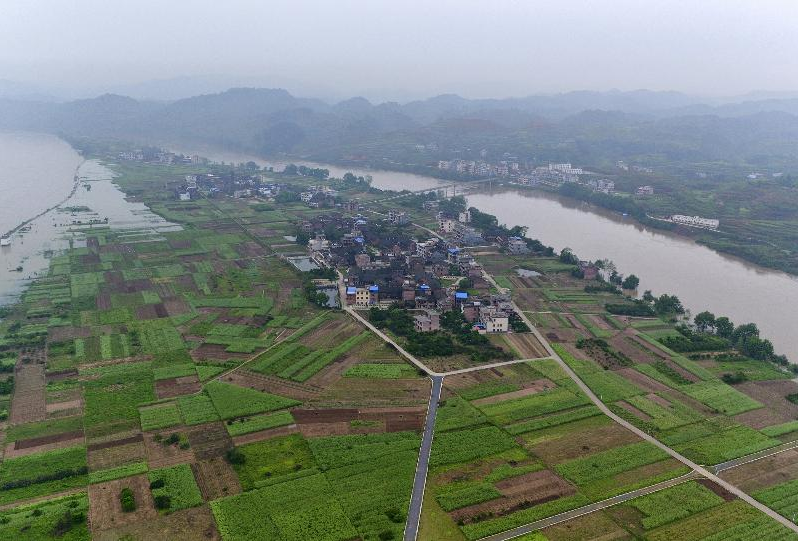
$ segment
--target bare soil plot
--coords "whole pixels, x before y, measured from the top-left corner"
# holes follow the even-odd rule
[[[221,457],[215,457],[210,459],[199,461],[191,466],[204,500],[209,501],[231,495],[237,494],[241,492],[241,488],[238,477],[228,461]]]
[[[68,447],[82,445],[84,442],[83,431],[76,431],[59,435],[22,440],[6,445],[3,457],[8,458],[18,457]]]
[[[775,380],[769,381],[748,382],[735,386],[740,391],[765,405],[766,408],[735,416],[736,420],[751,426],[755,429],[788,421],[798,419],[798,405],[786,400],[787,395],[798,393],[798,383],[791,380]]]
[[[652,417],[625,401],[618,401],[617,404],[626,410],[642,420],[647,421],[651,421]]]
[[[183,300],[179,298],[168,298],[163,300],[163,305],[166,311],[169,316],[174,316],[182,314],[190,311],[189,305]]]
[[[532,451],[539,457],[550,464],[560,463],[567,460],[585,456],[638,441],[638,437],[628,430],[616,424],[611,424],[586,429],[565,435],[557,439],[541,443],[533,446]]]
[[[665,360],[669,359],[669,355],[664,351],[641,338],[637,333],[631,329],[627,330],[630,334],[630,339],[632,340],[639,346],[644,350],[650,352],[657,357],[661,359]]]
[[[88,490],[89,500],[89,523],[93,531],[99,531],[132,524],[145,525],[158,516],[149,487],[149,479],[145,474],[91,485]],[[129,512],[122,512],[119,493],[125,488],[130,488],[133,493],[137,507],[135,511]]]
[[[216,360],[245,359],[250,358],[252,354],[231,352],[227,352],[224,345],[220,345],[208,344],[206,343],[191,351],[190,354],[194,360]]]
[[[502,493],[503,497],[482,503],[455,510],[451,514],[455,521],[467,523],[474,517],[487,515],[494,516],[505,515],[514,511],[550,501],[565,496],[573,494],[576,488],[550,470],[543,470],[504,480],[496,484],[497,489]]]
[[[326,321],[306,335],[299,339],[299,342],[309,347],[316,349],[328,347],[334,343],[338,344],[343,341],[360,333],[363,329],[353,320],[343,316]]]
[[[178,444],[167,444],[163,441],[159,442],[155,440],[155,436],[159,434],[163,437],[175,433],[186,432],[181,428],[172,428],[162,433],[152,432],[144,433],[144,440],[148,465],[152,469],[175,465],[181,463],[191,463],[196,460],[193,447],[186,449],[181,449]]]
[[[146,458],[146,450],[142,439],[136,442],[131,442],[111,447],[97,449],[88,451],[88,465],[91,471],[96,471],[115,467],[143,460]]]
[[[191,394],[198,392],[202,387],[196,375],[159,380],[155,382],[155,390],[156,394],[159,399],[167,398]]]
[[[323,390],[307,383],[301,383],[285,380],[272,375],[263,375],[243,369],[235,371],[224,377],[225,381],[244,387],[260,391],[267,392],[288,397],[302,401],[315,397]]]
[[[625,355],[636,363],[655,363],[659,358],[650,351],[645,349],[636,341],[629,336],[628,329],[608,340],[608,342],[613,349]]]
[[[614,330],[614,328],[604,319],[602,315],[598,314],[589,314],[585,316],[599,328],[605,330]]]
[[[425,378],[395,379],[342,378],[326,389],[321,391],[315,399],[306,403],[316,407],[347,407],[376,406],[408,406],[428,403],[431,384],[430,380]]]
[[[110,310],[112,307],[111,292],[104,290],[96,296],[95,302],[97,310]]]
[[[9,424],[17,424],[43,420],[46,416],[46,391],[45,366],[40,363],[26,363],[18,361],[15,370],[15,389],[12,397]]]
[[[542,392],[543,391],[555,388],[556,384],[547,378],[543,378],[526,384],[525,388],[520,390],[487,397],[473,401],[473,405],[482,405],[491,404],[508,400],[515,399]]]
[[[518,304],[526,310],[530,310],[535,311],[544,308],[543,300],[540,295],[536,290],[526,289],[516,289],[513,293],[514,298]]]
[[[92,332],[91,328],[87,327],[65,326],[60,326],[56,327],[52,327],[48,329],[48,339],[52,342],[57,342],[74,339],[75,338],[85,338],[91,336]]]
[[[74,412],[78,413],[82,411],[83,401],[80,399],[72,399],[74,400],[63,401],[52,403],[46,403],[46,412],[48,415],[52,414],[56,414],[59,416]]]
[[[708,488],[717,495],[721,497],[728,502],[734,500],[737,496],[724,488],[713,481],[705,478],[700,478],[695,481],[700,484]]]
[[[504,340],[512,346],[520,355],[520,359],[526,359],[547,357],[548,355],[545,349],[534,334],[530,333],[507,333],[502,336]]]
[[[798,449],[793,449],[753,462],[749,463],[721,472],[719,476],[749,493],[768,487],[793,480],[798,479]]]
[[[544,529],[540,531],[547,540],[630,540],[634,538],[625,530],[600,510]]]
[[[135,310],[137,319],[146,320],[160,318],[165,318],[169,315],[163,303],[156,303],[158,304],[153,304],[138,306]]]
[[[221,540],[209,506],[203,506],[177,511],[167,515],[158,515],[144,523],[138,524],[131,524],[98,532],[92,531],[92,538],[96,540]]]
[[[561,343],[573,343],[579,339],[591,335],[586,332],[580,332],[577,330],[570,328],[563,328],[559,327],[557,328],[538,328],[541,333],[548,339],[551,341]]]
[[[657,392],[670,390],[671,388],[638,371],[631,367],[626,367],[614,371],[640,388],[649,392]]]
[[[227,431],[223,422],[213,422],[201,425],[192,428],[188,433],[188,438],[195,457],[200,460],[212,459],[216,457],[220,457],[233,447],[232,440]]]

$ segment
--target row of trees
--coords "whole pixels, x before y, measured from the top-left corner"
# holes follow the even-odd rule
[[[773,362],[785,366],[790,365],[787,357],[783,355],[777,355],[771,342],[767,339],[761,339],[758,327],[755,323],[747,323],[736,326],[727,316],[716,317],[711,311],[704,311],[695,315],[693,322],[698,332],[702,334],[712,335],[724,339],[732,346],[745,355],[754,359]]]

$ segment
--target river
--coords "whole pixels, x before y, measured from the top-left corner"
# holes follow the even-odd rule
[[[0,305],[14,302],[29,282],[47,271],[51,257],[70,247],[85,246],[86,233],[94,228],[128,229],[132,240],[157,237],[160,232],[181,228],[152,213],[144,204],[128,202],[123,194],[113,182],[113,172],[94,159],[86,161],[65,142],[55,136],[23,133],[0,133],[0,192],[4,196],[0,200],[0,233],[4,233],[29,220],[25,227],[11,235],[11,245],[0,247]],[[76,171],[80,181],[73,192]],[[62,202],[59,206],[42,214]]]
[[[726,315],[736,323],[756,322],[763,337],[772,340],[778,353],[784,353],[794,362],[798,362],[798,337],[793,320],[798,302],[798,277],[760,267],[731,256],[721,254],[684,237],[659,230],[649,229],[629,218],[577,201],[536,190],[502,188],[491,192],[470,192],[466,197],[469,205],[496,216],[500,222],[510,226],[519,225],[528,227],[528,235],[558,250],[569,246],[581,259],[611,259],[621,274],[635,274],[640,277],[640,292],[650,288],[655,294],[674,293],[692,313],[709,310],[719,316]],[[445,182],[426,176],[378,170],[346,168],[297,160],[296,164],[327,168],[337,177],[350,170],[357,175],[372,175],[374,187],[394,190],[435,188]],[[253,160],[257,163],[281,168],[287,161],[271,161],[238,154],[205,150],[203,155],[211,159],[238,162]]]

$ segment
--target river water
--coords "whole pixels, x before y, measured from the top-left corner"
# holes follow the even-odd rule
[[[0,247],[0,305],[14,302],[31,280],[47,272],[50,257],[70,247],[85,246],[86,234],[95,228],[125,229],[131,240],[142,240],[158,238],[160,232],[181,228],[153,214],[144,204],[128,202],[123,194],[113,182],[113,172],[95,160],[84,161],[67,143],[53,136],[37,134],[0,133],[0,226],[0,234],[9,231],[21,223],[37,217],[11,236],[11,246]],[[72,193],[76,171],[79,178],[76,190]],[[41,213],[66,199],[61,205],[43,214]]]
[[[528,227],[528,235],[558,250],[569,246],[581,259],[611,259],[622,274],[636,274],[640,279],[639,292],[649,289],[656,294],[667,293],[677,295],[685,306],[694,314],[703,310],[730,317],[736,323],[756,322],[760,328],[762,336],[771,340],[779,353],[783,353],[798,364],[798,334],[793,319],[798,311],[798,277],[760,267],[702,246],[687,238],[645,227],[631,219],[584,203],[535,190],[503,188],[489,192],[469,192],[466,197],[468,205],[497,216],[499,222],[510,226],[519,225]],[[372,175],[374,187],[394,190],[418,190],[439,187],[444,181],[426,176],[378,170],[345,168],[324,164],[296,161],[309,166],[328,168],[333,176],[342,176],[347,170],[357,175]],[[239,162],[252,161],[282,169],[286,161],[271,161],[238,154],[205,150],[203,155],[213,160]]]

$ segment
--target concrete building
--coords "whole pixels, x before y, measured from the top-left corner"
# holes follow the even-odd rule
[[[646,196],[654,195],[655,191],[654,187],[653,187],[649,185],[647,185],[643,186],[637,187],[636,192],[637,195]]]
[[[507,241],[507,251],[511,254],[525,254],[530,252],[526,242],[522,238],[518,237],[510,237]]]
[[[402,211],[390,210],[388,212],[388,219],[392,224],[397,225],[405,225],[409,223],[409,218],[406,212]]]
[[[422,314],[414,317],[415,329],[418,333],[432,332],[440,329],[440,316],[438,312],[433,310],[427,310]]]
[[[671,220],[676,223],[694,227],[710,229],[717,229],[719,226],[719,220],[715,219],[709,219],[698,216],[672,215]]]

